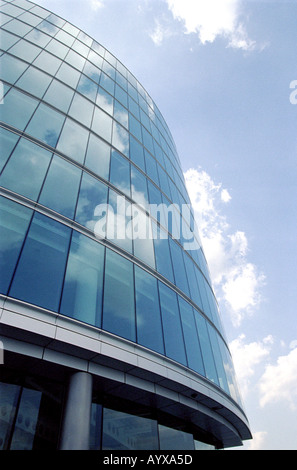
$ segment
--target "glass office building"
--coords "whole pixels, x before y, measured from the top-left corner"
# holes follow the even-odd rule
[[[236,383],[232,362],[189,200],[178,155],[170,132],[155,102],[128,69],[98,42],[70,23],[34,3],[24,0],[0,0],[1,27],[0,182],[0,260],[1,264],[0,327],[1,352],[0,379],[0,449],[150,449],[214,449],[240,445],[251,436]]]

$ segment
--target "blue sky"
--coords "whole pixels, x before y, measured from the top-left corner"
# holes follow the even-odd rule
[[[142,84],[155,101],[170,128],[177,146],[211,272],[245,405],[254,439],[244,445],[244,449],[278,450],[297,449],[297,363],[296,280],[297,250],[296,201],[297,191],[296,150],[297,95],[289,85],[297,78],[297,0],[35,0],[40,4],[68,20],[92,36],[123,62]]]

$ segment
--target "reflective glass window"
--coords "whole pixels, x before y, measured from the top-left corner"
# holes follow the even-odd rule
[[[46,18],[48,22],[49,22],[55,25],[64,29],[65,20],[59,17],[54,14],[51,14]]]
[[[107,180],[109,179],[110,154],[111,147],[102,140],[91,133],[90,136],[86,156],[85,165],[91,170],[95,173]]]
[[[98,86],[91,80],[89,78],[82,74],[76,90],[92,101],[95,101]]]
[[[86,75],[90,78],[96,83],[98,84],[100,79],[101,73],[101,72],[97,67],[87,60],[84,67],[83,72]]]
[[[48,44],[51,39],[51,37],[37,29],[34,29],[28,33],[25,38],[27,40],[43,48]]]
[[[174,282],[173,270],[169,246],[168,234],[159,227],[154,223],[152,223],[153,234],[156,263],[156,268],[160,274],[161,274],[165,277],[172,282]]]
[[[49,85],[52,79],[52,77],[38,70],[33,67],[29,67],[18,81],[17,80],[16,86],[40,98],[42,97]]]
[[[86,61],[86,59],[74,51],[72,50],[70,50],[67,55],[65,59],[65,61],[77,69],[81,71],[82,71]],[[56,37],[58,40],[57,36]]]
[[[3,54],[0,59],[0,69],[1,79],[6,81],[12,84],[16,83],[15,82],[21,75],[28,66],[29,65],[22,61],[7,54]]]
[[[145,151],[145,162],[147,175],[159,186],[159,179],[157,167],[157,163],[155,159],[153,158],[149,152]]]
[[[137,168],[134,167],[134,165],[131,165],[131,192],[132,198],[137,204],[141,205],[144,209],[149,210],[148,190],[147,187],[147,180],[144,174],[140,172]]]
[[[130,196],[130,166],[129,162],[116,151],[112,151],[111,157],[110,176],[110,181],[114,186],[122,191],[127,195]]]
[[[177,297],[176,293],[164,284],[158,281],[162,319],[164,335],[165,349],[166,355],[172,359],[185,365],[187,365],[187,361],[186,356],[183,336]]]
[[[158,436],[157,421],[139,416],[129,414],[105,408],[104,407],[103,414],[102,450],[153,450],[158,449]]]
[[[132,253],[132,222],[131,224],[132,213],[131,204],[127,201],[125,197],[120,195],[114,191],[110,189],[109,192],[107,222],[107,238],[111,241],[125,250]]]
[[[58,71],[56,75],[56,79],[57,78],[73,88],[76,88],[78,81],[79,81],[80,73],[72,67],[65,63],[62,63],[62,64]]]
[[[172,238],[169,238],[172,262],[173,266],[175,281],[175,285],[185,293],[189,296],[189,289],[186,271],[185,268],[182,249]]]
[[[21,139],[7,163],[0,178],[1,185],[24,196],[34,200],[36,200],[39,194],[49,163],[50,163],[51,153],[25,139]]]
[[[75,40],[73,36],[62,30],[59,30],[57,34],[55,36],[56,39],[61,42],[70,47],[71,47]],[[73,60],[72,55],[71,58],[67,59],[68,60]],[[79,54],[74,53],[77,55]]]
[[[189,367],[194,370],[200,374],[205,376],[205,372],[204,367],[197,331],[193,310],[192,306],[179,296],[178,299],[184,337],[187,357]]]
[[[219,384],[222,389],[227,393],[230,394],[230,390],[229,389],[225,371],[223,362],[219,345],[218,340],[217,334],[214,329],[213,327],[208,324],[207,325],[210,339],[211,345],[214,355],[214,357]]]
[[[128,111],[117,101],[115,101],[114,106],[114,118],[127,129],[128,127]]]
[[[114,101],[113,97],[103,89],[104,88],[99,87],[97,93],[96,104],[105,111],[111,115],[113,115],[113,111]]]
[[[204,313],[213,321],[212,311],[210,309],[207,295],[207,291],[208,285],[207,287],[206,281],[199,269],[195,266],[194,267],[194,268],[196,276],[202,303]]]
[[[53,36],[59,32],[59,28],[58,28],[52,24],[52,23],[45,20],[42,21],[42,22],[38,24],[37,29],[38,29],[45,32],[46,33],[51,36]],[[39,20],[40,22],[40,19]]]
[[[115,84],[113,80],[107,75],[104,73],[101,74],[100,83],[101,87],[105,89],[106,91],[112,95],[114,95],[114,90]]]
[[[64,115],[54,110],[45,104],[41,103],[37,109],[26,129],[26,132],[39,139],[52,147],[56,146],[65,117]]]
[[[9,294],[11,296],[54,311],[58,311],[60,297],[68,250],[71,229],[51,219],[40,214],[36,213],[33,219],[30,230],[23,249]]]
[[[122,104],[127,108],[128,106],[128,96],[126,92],[117,84],[115,86],[115,98]]]
[[[67,113],[73,96],[73,90],[67,86],[54,79],[50,85],[43,99],[55,107],[59,109],[63,112]]]
[[[104,287],[103,322],[103,329],[135,342],[136,338],[135,325],[134,296],[133,269],[133,264],[126,259],[111,250],[107,249],[106,254],[105,280]]]
[[[73,120],[67,117],[64,125],[58,142],[57,149],[70,157],[80,163],[83,163],[84,159],[89,135],[89,131],[73,121]]]
[[[1,173],[2,169],[6,162],[19,137],[19,136],[2,128],[0,128],[0,146],[1,150],[0,155],[0,171]]]
[[[115,70],[113,66],[106,61],[104,59],[102,69],[108,76],[114,80],[115,78]]]
[[[52,39],[47,45],[45,49],[52,54],[58,57],[63,60],[68,52],[68,47],[59,42],[54,39]]]
[[[135,139],[134,139],[132,135],[130,135],[130,159],[140,168],[145,172],[144,153],[142,145]]]
[[[127,81],[122,74],[117,71],[116,74],[116,81],[126,92],[127,90]]]
[[[134,118],[130,113],[129,115],[129,129],[132,134],[141,142],[142,142],[142,137],[141,126],[138,120]]]
[[[205,376],[210,380],[218,385],[219,385],[213,354],[212,348],[211,347],[210,340],[207,328],[206,321],[200,314],[194,310],[196,323],[202,354],[204,364],[205,368]]]
[[[159,425],[158,428],[159,431],[160,447],[161,450],[194,450],[194,442],[193,437],[191,434],[178,430],[161,425]]]
[[[171,199],[171,194],[169,186],[168,177],[166,173],[161,166],[158,166],[158,170],[160,183],[160,187],[165,194]]]
[[[34,15],[29,12],[26,12],[19,16],[20,17],[18,18],[26,23],[31,25],[35,27],[36,26],[40,23],[40,18]]]
[[[93,114],[94,104],[78,94],[75,94],[70,108],[69,111],[69,115],[89,128],[91,123]]]
[[[28,62],[33,62],[33,61],[38,55],[41,51],[42,50],[38,47],[24,40],[21,40],[10,49],[10,53],[21,58],[22,59],[27,61]],[[2,39],[2,34],[1,36],[1,41]]]
[[[39,203],[50,208],[63,215],[73,219],[81,176],[81,170],[63,159],[55,155],[52,161],[45,180],[39,200]]]
[[[34,64],[33,65],[40,68],[48,73],[52,75],[55,75],[61,64],[61,60],[44,50],[43,50],[34,62]]]
[[[87,35],[82,31],[80,31],[78,35],[78,39],[88,46],[91,46],[93,42],[93,39]]]
[[[38,101],[22,93],[15,89],[11,89],[5,96],[2,103],[0,107],[0,120],[1,120],[21,130],[24,130],[38,103]],[[17,114],[14,110],[18,109]]]
[[[30,221],[32,214],[32,210],[11,201],[3,197],[0,197],[0,218],[1,222],[0,229],[0,264],[1,262],[0,290],[2,294],[6,295],[8,290],[9,286],[17,261]]]
[[[71,47],[72,47],[73,51],[74,50],[80,54],[84,57],[87,57],[89,52],[89,48],[87,46],[77,39],[76,39],[74,43],[73,43]]]
[[[111,142],[112,118],[100,109],[96,107],[95,108],[94,115],[92,125],[92,130],[104,139],[109,142]]]
[[[135,265],[135,292],[137,323],[137,339],[138,343],[148,348],[158,352],[164,355],[164,349],[162,327],[158,292],[157,279],[142,269]]]
[[[39,410],[42,393],[39,391],[23,388],[20,401],[13,435],[9,450],[31,450],[33,446],[38,419]],[[29,410],[29,416],[28,417],[28,409]]]
[[[73,232],[69,257],[67,266],[60,312],[66,315],[79,320],[96,326],[101,327],[102,293],[104,258],[104,247],[99,243],[77,232]]]
[[[69,23],[65,23],[64,27],[63,25],[63,30],[67,31],[67,32],[75,37],[78,35],[79,31],[79,29],[74,26],[73,25]]]
[[[128,96],[128,106],[130,113],[131,113],[138,119],[140,119],[140,114],[139,107],[136,101],[130,96]],[[131,95],[130,90],[130,86],[129,88],[129,92]],[[133,91],[134,90],[135,91],[133,87],[131,87]],[[137,101],[137,97],[136,95],[136,99]],[[137,93],[136,94],[137,96]]]
[[[129,157],[129,134],[127,130],[116,122],[113,123],[112,141],[112,145],[115,147],[122,153],[126,156]]]
[[[153,141],[152,137],[144,127],[142,125],[142,130],[143,142],[144,146],[153,154],[154,154],[154,148]]]
[[[6,31],[2,30],[1,31],[0,35],[1,41],[1,48],[2,50],[6,50],[8,49],[19,40],[19,38],[12,34]]]
[[[90,230],[94,233],[95,224],[97,223],[98,219],[96,209],[97,206],[103,204],[107,204],[107,187],[102,183],[93,177],[86,173],[83,174],[76,213],[75,220],[80,224],[84,226]]]
[[[187,274],[191,299],[202,309],[203,309],[202,301],[201,299],[200,292],[195,273],[195,267],[193,262],[189,256],[185,253],[184,254],[184,258],[185,266]]]
[[[138,207],[133,204],[132,207],[132,219],[133,217],[132,226],[133,233],[134,255],[143,261],[151,267],[155,268],[155,262],[154,249],[152,229],[151,224],[151,220],[143,211],[138,209]]]

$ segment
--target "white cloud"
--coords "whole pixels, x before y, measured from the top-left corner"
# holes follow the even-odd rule
[[[260,292],[265,280],[264,274],[259,273],[255,265],[248,261],[248,241],[244,232],[238,230],[232,233],[225,217],[221,213],[222,207],[232,199],[229,193],[221,184],[216,184],[204,170],[189,169],[185,174],[186,183],[190,198],[195,212],[195,216],[203,246],[209,266],[212,280],[219,302],[223,302],[235,326],[239,326],[243,319],[257,308],[262,300]]]
[[[88,0],[89,3],[91,8],[93,11],[97,11],[103,7],[104,5],[104,1],[102,0]]]
[[[267,365],[264,373],[259,382],[259,390],[261,395],[260,404],[263,407],[268,404],[280,401],[282,402],[286,401],[292,410],[297,410],[297,404],[297,346],[287,354],[278,358],[276,363]]]
[[[161,24],[160,18],[156,19],[155,20],[154,30],[149,34],[152,40],[156,46],[160,46],[163,42],[165,38],[171,37],[173,33],[172,31],[169,27],[165,25],[164,20]]]
[[[241,0],[166,0],[169,8],[172,13],[174,18],[184,23],[186,33],[197,33],[202,44],[209,42],[213,42],[217,37],[222,36],[227,38],[229,47],[237,48],[245,50],[251,50],[255,48],[255,42],[249,39],[244,26],[240,21],[241,11]]]
[[[250,384],[256,370],[256,366],[260,366],[268,357],[270,353],[270,348],[273,343],[273,339],[271,335],[267,336],[262,340],[249,343],[245,343],[245,335],[242,334],[230,343],[230,350],[232,355],[237,378],[239,383],[241,392],[244,397],[250,390]]]
[[[260,431],[256,432],[253,432],[253,438],[248,444],[246,447],[246,450],[263,450],[264,446],[265,439],[267,438],[268,433],[265,431]]]

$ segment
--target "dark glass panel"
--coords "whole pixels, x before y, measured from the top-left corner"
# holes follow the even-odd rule
[[[161,450],[194,450],[194,442],[193,437],[191,434],[178,430],[161,425],[159,425],[158,428],[159,431],[160,447]]]
[[[1,196],[0,201],[0,261],[1,265],[0,288],[1,293],[6,295],[9,287],[20,252],[32,215],[32,210],[13,202]]]
[[[164,355],[164,349],[162,327],[159,300],[157,282],[156,278],[151,275],[137,266],[135,266],[135,293],[136,303],[137,325],[137,339],[138,343],[148,348],[158,352]]]
[[[70,234],[71,230],[63,225],[40,214],[36,213],[33,219],[32,224],[21,255],[9,295],[19,299],[54,311],[58,311],[61,290],[64,274],[68,250]]]
[[[135,342],[136,341],[134,299],[133,264],[126,259],[111,250],[107,249],[106,256],[105,278],[104,289],[103,324],[103,329],[115,334],[123,337]]]
[[[177,298],[177,294],[164,284],[158,281],[159,288],[160,302],[161,307],[164,336],[165,348],[166,355],[180,363],[187,365],[186,353],[185,352],[184,340],[182,330],[179,310]]]
[[[101,327],[102,293],[104,258],[104,247],[99,243],[77,232],[73,232],[73,234],[67,268],[60,311],[63,314],[95,326]]]
[[[207,328],[206,321],[199,313],[194,310],[199,339],[202,353],[203,360],[205,368],[206,377],[213,382],[219,385],[214,359],[209,336]]]

